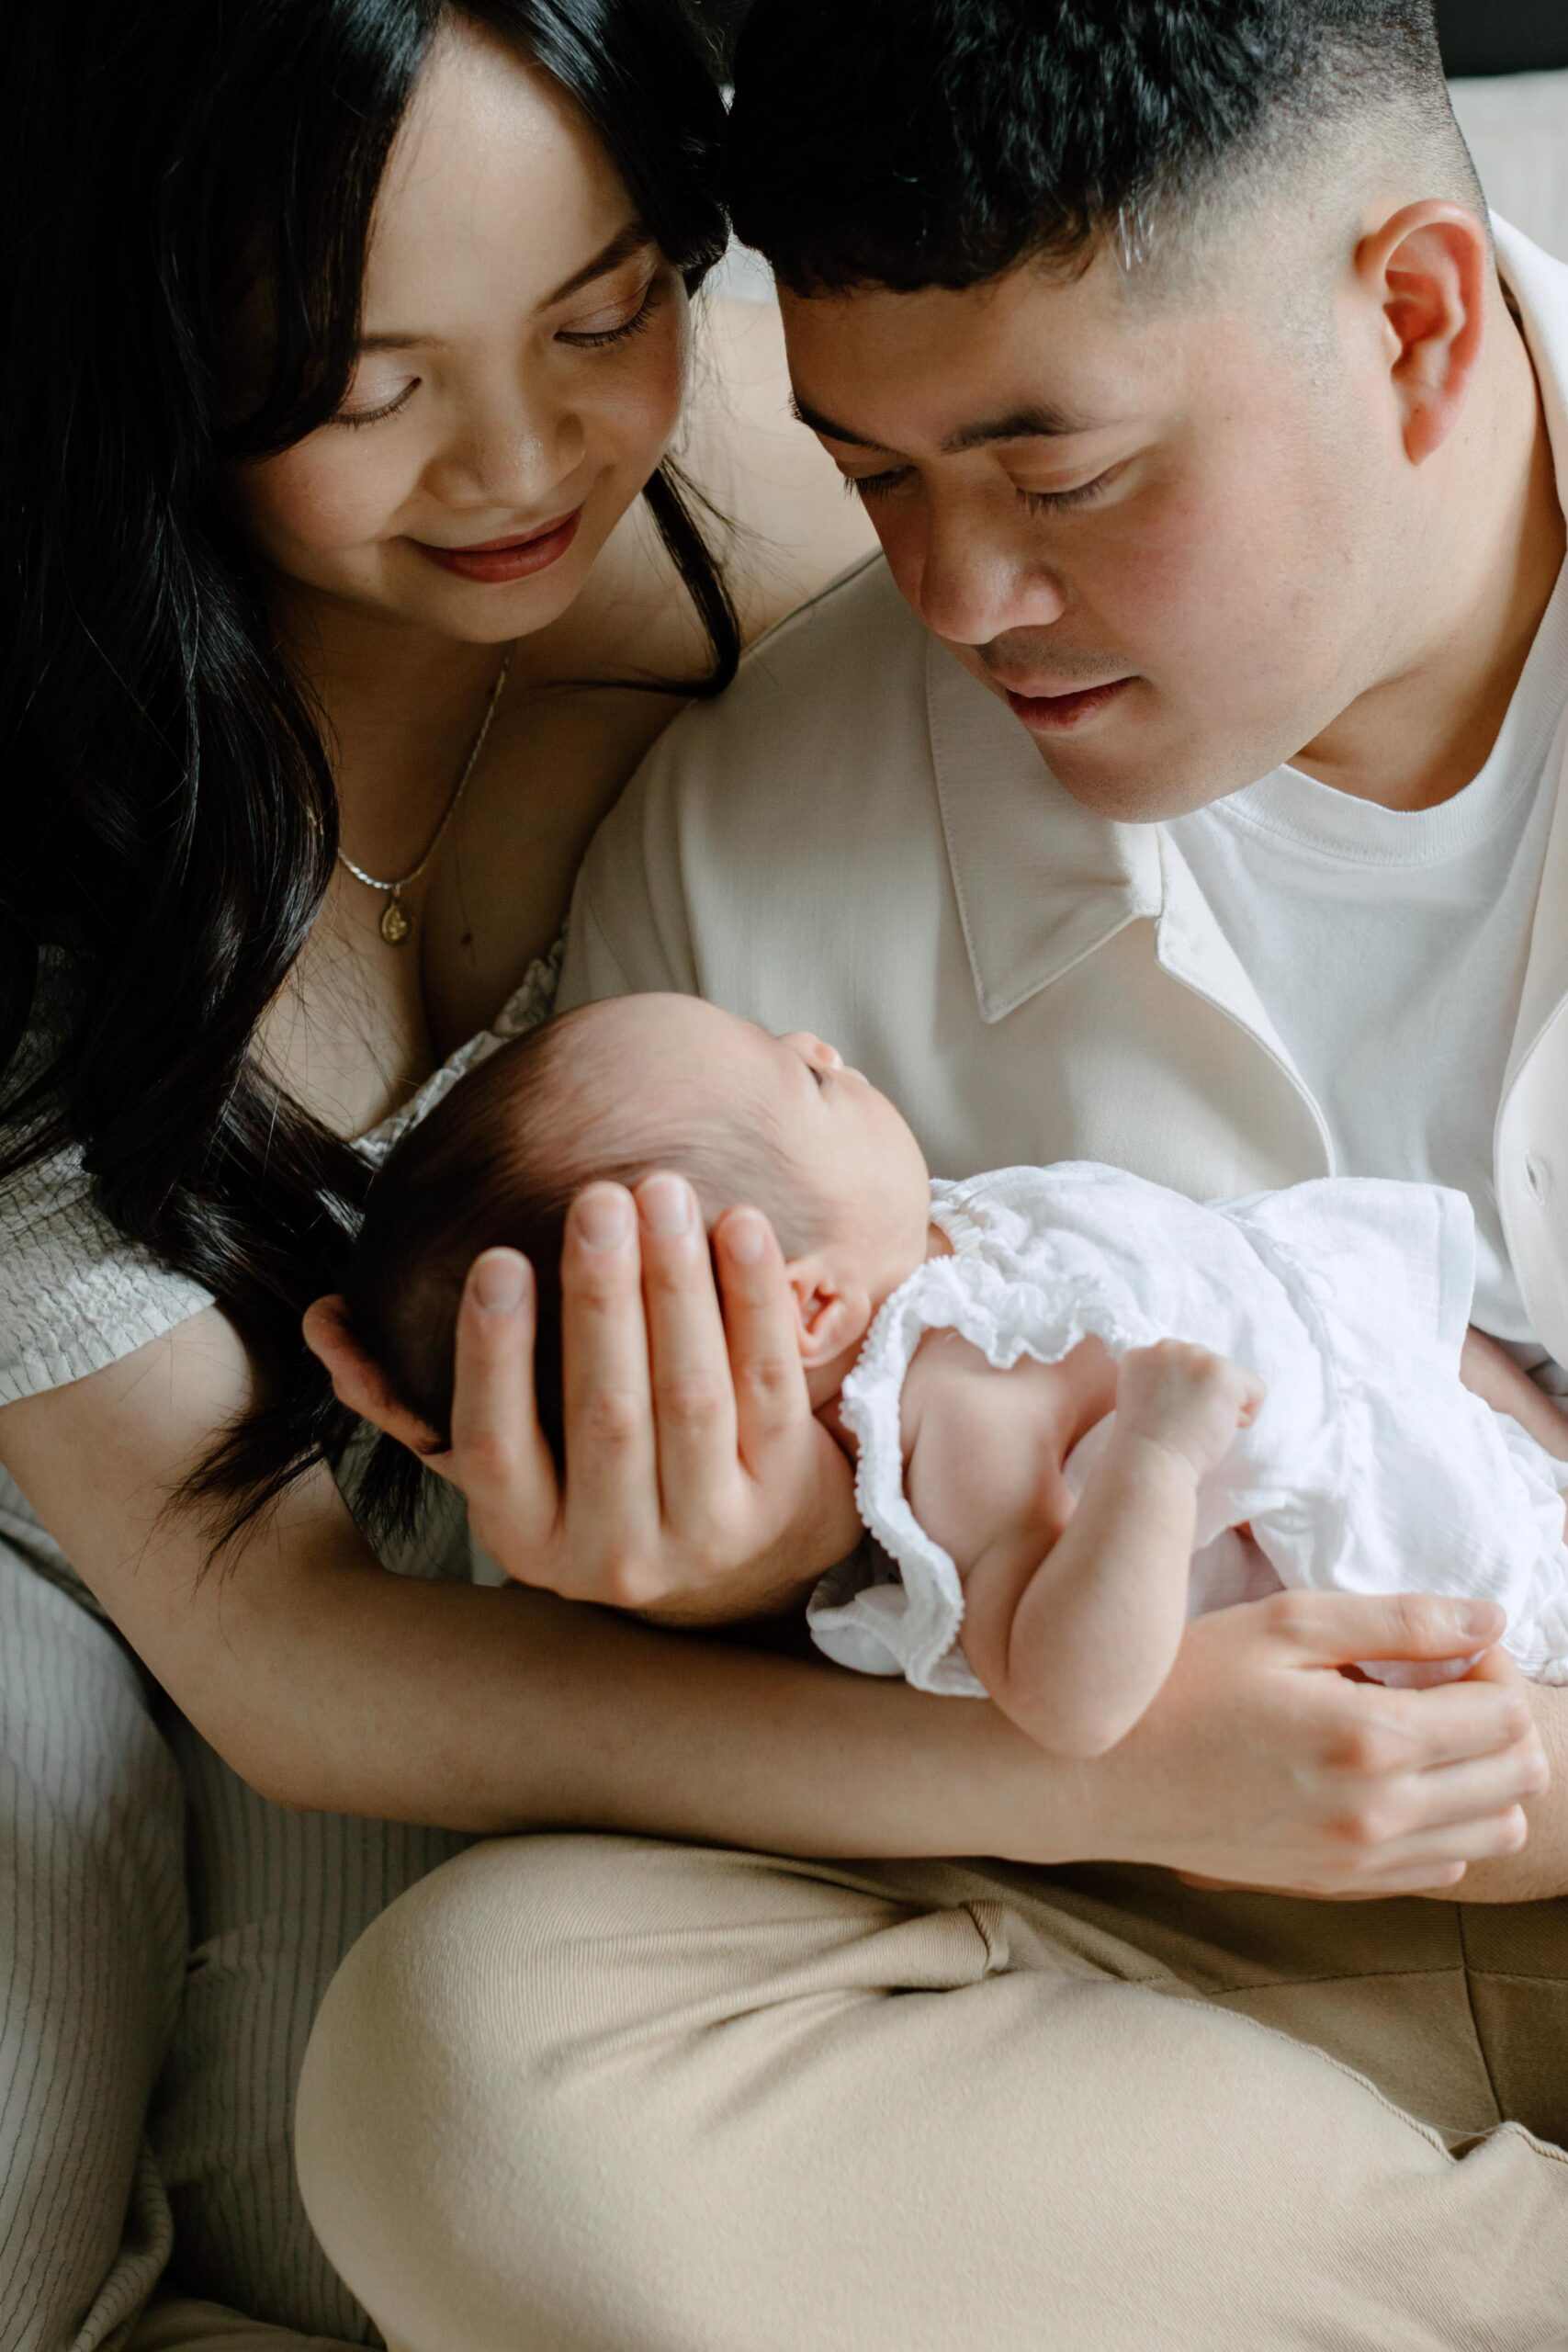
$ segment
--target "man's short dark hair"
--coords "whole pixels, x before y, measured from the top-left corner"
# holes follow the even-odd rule
[[[799,293],[974,287],[1032,257],[1072,270],[1085,266],[1106,236],[1117,236],[1129,261],[1170,212],[1244,184],[1262,164],[1309,149],[1314,132],[1360,114],[1403,112],[1422,148],[1447,159],[1449,185],[1427,190],[1478,205],[1480,193],[1448,103],[1431,0],[756,0],[736,51],[729,193],[738,233],[767,254],[781,280]]]

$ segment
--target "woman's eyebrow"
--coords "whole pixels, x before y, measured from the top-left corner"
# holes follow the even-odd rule
[[[537,305],[540,310],[551,309],[658,241],[640,220],[627,222],[594,256]],[[420,348],[445,349],[445,339],[430,333],[400,329],[363,334],[355,346],[359,354],[392,349]]]
[[[539,307],[547,310],[561,302],[656,242],[651,231],[639,220],[634,219],[607,242],[597,254],[554,290]]]

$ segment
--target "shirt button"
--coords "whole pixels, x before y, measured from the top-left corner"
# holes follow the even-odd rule
[[[1534,1158],[1527,1158],[1525,1164],[1525,1173],[1528,1188],[1533,1198],[1539,1202],[1545,1200],[1550,1190],[1550,1178],[1546,1170]]]

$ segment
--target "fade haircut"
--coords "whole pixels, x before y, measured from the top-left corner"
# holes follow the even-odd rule
[[[634,1186],[657,1170],[673,1171],[691,1182],[708,1229],[732,1205],[756,1206],[769,1217],[787,1261],[807,1252],[821,1239],[828,1220],[782,1139],[773,1106],[760,1086],[752,1098],[704,1087],[700,1070],[661,1096],[639,1093],[614,1039],[617,1005],[604,1002],[563,1014],[501,1047],[468,1074],[394,1148],[370,1184],[344,1287],[350,1326],[405,1405],[449,1442],[457,1310],[474,1258],[498,1245],[520,1250],[533,1267],[537,1301],[535,1376],[540,1422],[559,1466],[564,1453],[560,1261],[568,1212],[578,1193],[596,1180]],[[374,1530],[406,1530],[417,1523],[421,1474],[417,1459],[392,1440],[376,1447],[355,1505]]]
[[[729,198],[737,233],[764,254],[785,286],[805,296],[874,287],[904,291],[982,285],[1029,259],[1077,275],[1109,240],[1129,271],[1161,251],[1161,230],[1244,195],[1270,169],[1309,155],[1327,133],[1377,121],[1436,175],[1427,193],[1450,197],[1485,216],[1483,198],[1449,103],[1430,0],[756,0],[738,46],[728,151]]]

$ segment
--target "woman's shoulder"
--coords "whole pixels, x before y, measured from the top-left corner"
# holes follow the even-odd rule
[[[199,1284],[162,1267],[149,1252],[126,1240],[98,1206],[81,1149],[70,1143],[49,1143],[27,1154],[29,1123],[0,1121],[0,1150],[21,1160],[0,1177],[0,1405],[85,1377],[162,1335],[213,1303]],[[59,961],[46,958],[30,1026],[4,1087],[13,1102],[28,1081],[48,1069],[73,1009],[69,975]]]
[[[716,300],[706,313],[706,350],[700,355],[687,423],[684,464],[696,483],[730,524],[728,566],[748,639],[769,628],[874,547],[876,540],[861,504],[846,495],[841,477],[815,437],[792,413],[787,360],[780,311],[773,301]]]
[[[781,321],[773,303],[725,300],[699,312],[690,394],[680,431],[668,455],[733,596],[748,644],[804,603],[876,545],[862,508],[845,497],[840,476],[812,435],[792,416]],[[674,680],[701,676],[712,658],[694,605],[671,593],[670,563],[646,501],[639,500],[622,519],[570,609],[521,649],[513,672],[521,684],[575,679]],[[637,708],[627,723],[633,734],[645,726],[650,740],[679,705],[665,698],[649,712]]]

